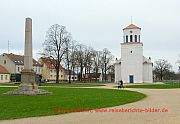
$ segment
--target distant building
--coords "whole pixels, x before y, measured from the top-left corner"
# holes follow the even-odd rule
[[[107,81],[110,82],[114,82],[114,78],[115,74],[114,73],[110,73],[106,75]]]
[[[71,75],[70,76],[70,80],[73,81],[77,81],[78,79],[78,74],[77,74],[74,72],[70,70]],[[66,68],[65,71],[65,76],[64,80],[67,81],[69,81],[69,72]]]
[[[149,82],[153,82],[152,70],[152,66],[151,57],[147,58],[143,56],[143,44],[141,41],[141,28],[140,28],[133,24],[130,24],[130,25],[123,29],[123,37],[124,41],[125,42],[121,43],[121,59],[117,59],[116,57],[115,64],[115,82],[122,80],[125,82],[132,83],[138,83]]]
[[[100,73],[99,81],[102,82],[114,82],[115,74],[114,73],[110,73],[106,74],[106,81],[105,78],[105,74],[103,75]]]
[[[56,79],[56,70],[55,65],[56,61],[55,60],[51,60],[47,58],[41,58],[38,60],[41,65],[42,63],[42,79],[45,79],[51,81],[55,81]],[[64,80],[65,76],[64,72],[64,68],[60,65],[59,72],[59,80],[62,81]]]
[[[87,73],[83,75],[84,80],[89,81],[100,81],[100,79],[101,73],[96,73],[98,74],[94,73]]]
[[[4,54],[0,55],[0,64],[4,66],[9,72],[11,74],[11,78],[14,78],[11,80],[20,81],[20,76],[21,72],[24,68],[24,56],[20,55],[13,54],[13,53],[8,54],[6,53],[2,53]],[[42,67],[34,58],[33,61],[33,68],[36,74],[41,75],[41,71]]]
[[[10,82],[10,73],[9,72],[4,66],[0,65],[0,83]]]

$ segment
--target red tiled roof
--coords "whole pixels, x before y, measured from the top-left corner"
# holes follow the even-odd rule
[[[51,69],[55,69],[56,60],[54,60],[46,58],[40,58],[42,59],[42,63],[44,63],[47,67],[47,68]],[[62,65],[60,65],[59,69],[63,69]]]
[[[0,65],[0,74],[9,74],[8,70],[4,67],[5,66]]]
[[[4,55],[5,55],[12,61],[17,65],[24,65],[24,56],[20,55],[18,55],[11,53],[10,54],[4,53]],[[33,66],[41,66],[34,58],[33,60]]]
[[[129,25],[125,28],[122,30],[127,29],[141,29],[141,28],[133,24],[131,24]]]

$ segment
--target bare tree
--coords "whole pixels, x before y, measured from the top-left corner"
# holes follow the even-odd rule
[[[102,62],[101,59],[103,54],[102,53],[104,52],[100,51],[94,51],[94,56],[95,54],[94,59],[94,71],[96,76],[96,80],[97,80],[97,76],[99,71],[100,71]]]
[[[84,73],[85,71],[84,77],[84,81],[85,79],[86,73],[88,76],[88,80],[91,81],[91,72],[93,63],[94,51],[92,47],[86,47],[85,51],[84,52],[84,66],[85,70]]]
[[[84,58],[85,60],[84,52],[86,48],[86,46],[81,44],[77,44],[79,45],[76,45],[76,51],[75,49],[76,53],[75,51],[76,57],[75,59],[77,60],[76,67],[78,68],[79,66],[79,71],[80,69],[79,74],[79,80],[82,81],[82,78],[84,66]]]
[[[71,52],[71,38],[68,38],[67,42],[65,42],[66,50],[64,58],[65,64],[67,65],[68,75],[68,80],[70,84],[71,82],[71,73],[70,66]],[[66,73],[66,72],[65,71],[65,73]]]
[[[59,81],[59,71],[61,64],[62,58],[65,53],[67,50],[66,46],[66,42],[68,42],[70,37],[70,34],[66,31],[66,27],[64,26],[62,26],[58,24],[55,24],[51,26],[48,30],[46,34],[46,39],[44,43],[44,48],[43,55],[51,60],[55,61],[55,63],[53,63],[55,67],[56,71],[56,83],[60,82]]]
[[[103,70],[102,70],[103,74],[102,75],[104,74],[103,78],[106,82],[107,78],[107,74],[106,76],[107,72],[107,69],[108,71],[109,67],[112,63],[114,57],[111,53],[106,47],[105,49],[103,49],[102,63],[105,65],[103,66],[102,64],[102,68]],[[104,70],[104,72],[103,71]]]
[[[161,80],[163,80],[163,76],[164,77],[166,73],[170,72],[170,70],[172,67],[170,63],[167,62],[169,61],[162,59],[158,59],[160,60],[155,61],[154,71],[153,71],[156,77],[160,79]]]
[[[76,62],[75,56],[76,57],[75,53],[76,47],[76,41],[72,40],[71,39],[70,37],[67,43],[66,41],[66,50],[64,58],[65,65],[67,65],[67,68],[69,77],[68,78],[70,84],[71,82],[71,76],[73,73],[73,82],[74,80],[74,76],[75,78],[74,74],[74,70]]]

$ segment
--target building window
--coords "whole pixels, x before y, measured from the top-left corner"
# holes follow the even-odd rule
[[[137,42],[137,35],[135,35],[135,42]]]
[[[51,74],[53,71],[51,68],[50,70]]]
[[[60,71],[63,72],[63,70]]]
[[[7,77],[9,76],[5,75],[5,80],[9,80],[8,79]]]
[[[3,80],[3,75],[1,75],[1,80]]]
[[[133,42],[133,37],[134,36],[130,35],[130,42]]]
[[[126,43],[128,43],[128,35],[126,35]]]
[[[139,43],[140,41],[140,34],[139,36]]]
[[[56,73],[56,69],[54,69],[54,73]]]
[[[4,60],[4,64],[6,64],[6,60]]]
[[[64,75],[61,75],[61,79],[63,76]]]
[[[21,72],[23,69],[23,67],[21,67]]]
[[[18,67],[18,72],[20,72],[20,67]]]
[[[54,76],[50,75],[50,79],[51,78]]]
[[[133,51],[130,51],[130,53],[133,53]]]

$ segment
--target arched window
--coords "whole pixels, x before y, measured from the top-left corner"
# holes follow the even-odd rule
[[[126,43],[128,43],[128,35],[126,35]]]
[[[133,37],[134,36],[130,35],[130,42],[133,42]]]
[[[137,42],[137,35],[135,35],[135,42]]]
[[[139,36],[139,43],[140,41],[140,34]]]

